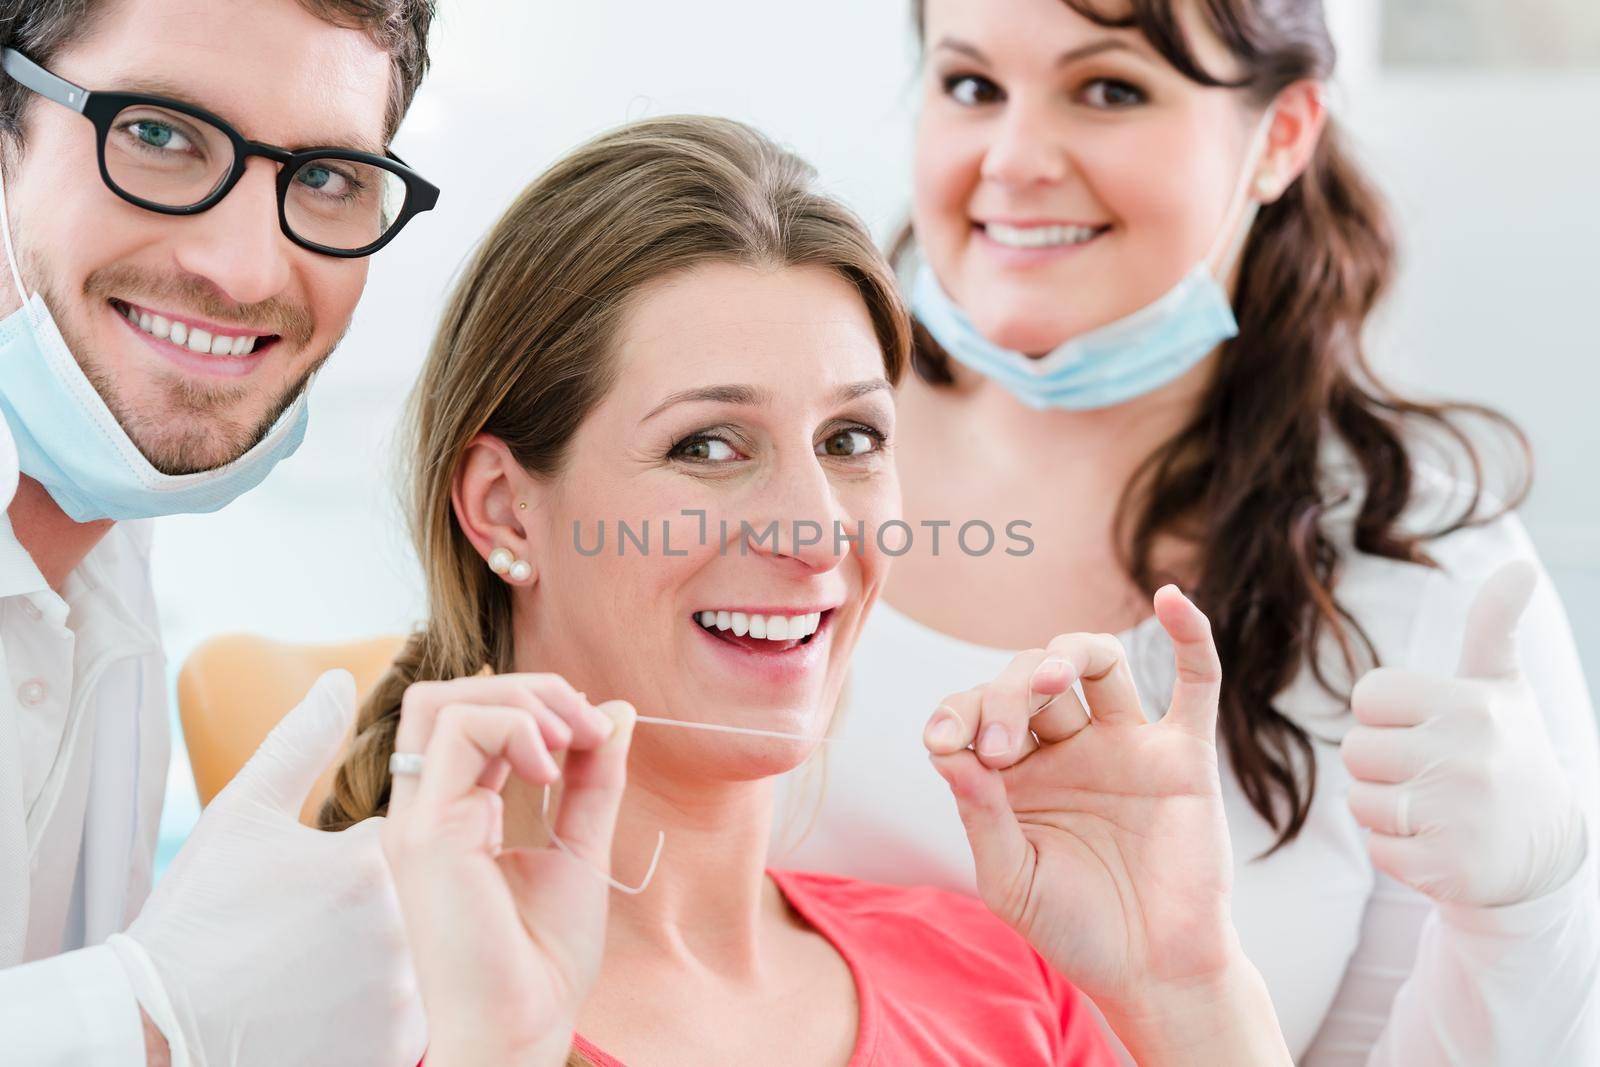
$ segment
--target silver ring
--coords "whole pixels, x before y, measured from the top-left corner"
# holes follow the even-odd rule
[[[391,754],[388,766],[391,776],[420,776],[423,770],[424,760],[424,755],[420,753],[406,753],[396,752]]]
[[[1406,837],[1413,836],[1409,818],[1410,796],[1410,790],[1402,787],[1398,792],[1396,799],[1395,816],[1396,836]]]

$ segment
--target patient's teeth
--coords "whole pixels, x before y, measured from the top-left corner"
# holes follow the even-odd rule
[[[170,338],[173,344],[181,346],[186,345],[189,333],[187,325],[181,322],[175,321],[171,323]]]
[[[719,630],[728,630],[732,627],[731,614],[729,611],[717,611],[715,617],[716,621],[715,623]]]
[[[197,353],[210,354],[212,337],[209,331],[199,328],[191,327],[188,332],[187,345],[191,350]]]
[[[140,328],[146,332],[150,332],[152,321],[152,316],[147,312],[138,312],[137,321]]]
[[[812,612],[809,617],[809,633],[813,634],[819,629],[820,625],[821,612]]]
[[[733,633],[737,636],[743,637],[748,633],[750,620],[747,614],[740,612],[731,612],[730,617],[731,625]]]
[[[714,623],[715,617],[715,613],[708,611],[701,611],[697,617],[697,621],[704,627],[711,627]]]
[[[782,616],[770,616],[767,621],[766,639],[776,641],[787,641],[791,636],[789,629],[789,620]]]
[[[157,314],[151,316],[151,321],[148,331],[158,339],[167,339],[171,328],[171,321],[162,316]]]
[[[767,635],[767,621],[765,616],[759,615],[752,615],[750,619],[749,632],[749,636],[760,639],[765,639]]]
[[[231,355],[234,347],[234,338],[225,337],[218,335],[212,340],[210,351],[212,355],[218,356]]]

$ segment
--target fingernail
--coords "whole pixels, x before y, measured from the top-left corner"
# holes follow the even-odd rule
[[[941,708],[927,727],[926,740],[930,745],[942,748],[953,748],[960,744],[960,723],[956,715],[947,709]]]
[[[1058,657],[1051,657],[1042,662],[1036,669],[1031,678],[1031,684],[1035,686],[1041,682],[1058,682],[1066,676],[1067,668],[1066,662]]]
[[[636,713],[626,701],[614,700],[601,705],[596,709],[605,720],[604,730],[607,741],[621,728],[629,724]]]
[[[983,756],[996,757],[1007,755],[1011,749],[1010,735],[1007,727],[1000,723],[991,723],[983,730],[978,747],[978,753]]]

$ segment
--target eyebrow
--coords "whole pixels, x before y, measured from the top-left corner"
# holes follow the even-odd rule
[[[121,84],[115,91],[164,97],[201,109],[222,119],[237,130],[240,123],[216,110],[190,97],[184,87],[158,75],[144,75]],[[364,136],[336,136],[323,139],[306,141],[299,145],[282,146],[297,151],[312,147],[333,147],[348,148],[376,155],[384,155],[385,147]]]
[[[1056,68],[1066,67],[1083,60],[1110,51],[1124,51],[1137,55],[1138,51],[1133,45],[1121,39],[1108,37],[1062,53],[1055,61]],[[940,40],[934,48],[956,52],[987,66],[993,65],[987,56],[974,45],[954,38],[947,37]]]
[[[721,385],[682,390],[671,394],[640,420],[646,422],[672,407],[683,403],[696,402],[711,402],[747,406],[763,406],[772,404],[773,396],[771,390],[745,385]],[[878,378],[849,383],[835,391],[835,403],[844,403],[880,391],[892,389],[887,379]]]

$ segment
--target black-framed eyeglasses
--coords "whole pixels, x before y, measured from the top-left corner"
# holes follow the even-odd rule
[[[99,167],[104,184],[121,198],[139,207],[169,215],[191,215],[206,211],[222,200],[242,178],[248,158],[261,155],[279,164],[277,191],[281,231],[294,243],[317,253],[346,258],[366,257],[384,247],[414,215],[434,208],[440,191],[390,153],[381,155],[338,147],[316,147],[296,151],[247,140],[224,120],[198,107],[155,95],[87,90],[53,74],[13,48],[0,50],[0,69],[29,90],[85,116],[97,130]]]

